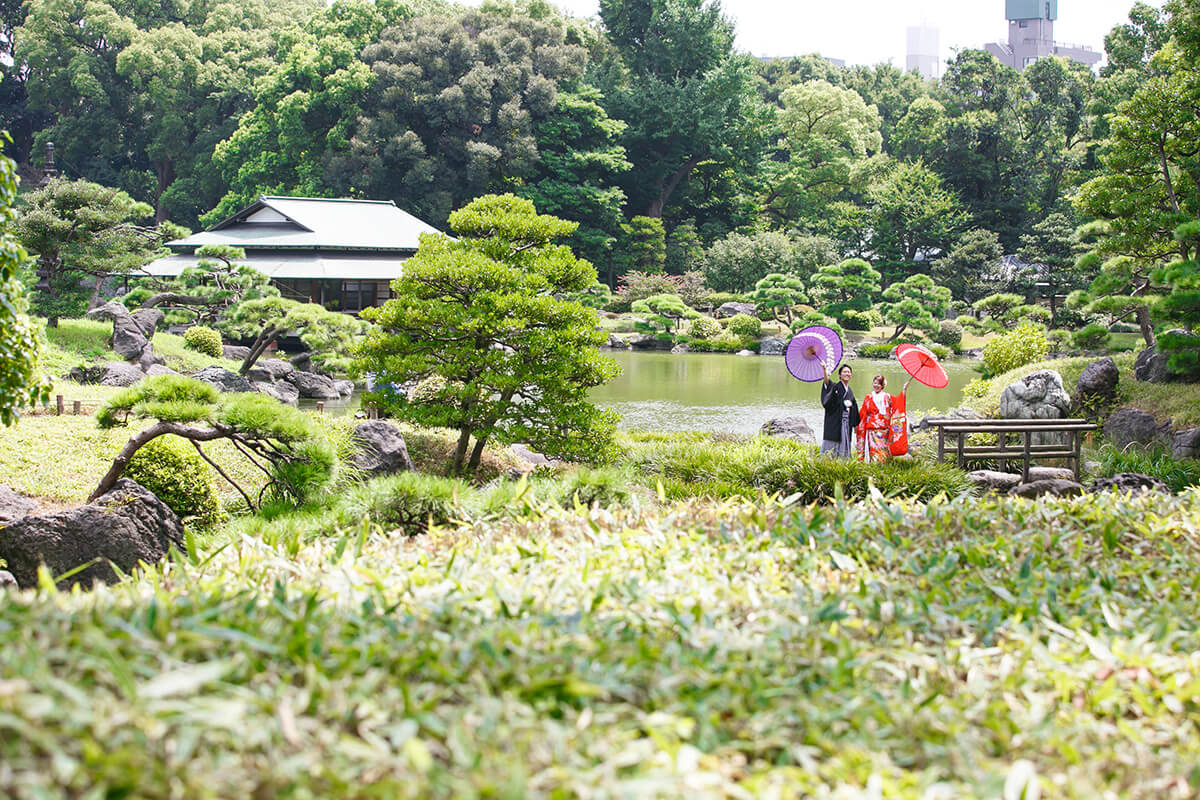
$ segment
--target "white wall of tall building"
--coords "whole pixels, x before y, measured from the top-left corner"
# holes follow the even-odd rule
[[[935,80],[940,76],[939,43],[939,32],[936,27],[926,26],[911,26],[906,28],[906,38],[907,42],[906,71],[918,71],[924,78]]]

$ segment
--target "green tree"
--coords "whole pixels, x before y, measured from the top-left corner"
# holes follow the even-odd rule
[[[1118,318],[1133,315],[1148,346],[1155,344],[1154,311],[1160,295],[1173,291],[1162,268],[1174,261],[1187,262],[1191,255],[1187,236],[1177,239],[1175,233],[1179,226],[1200,216],[1200,68],[1200,50],[1187,47],[1189,29],[1172,17],[1168,25],[1175,37],[1153,56],[1149,69],[1151,73],[1110,120],[1110,136],[1102,154],[1104,172],[1084,185],[1075,200],[1078,212],[1099,221],[1080,230],[1084,243],[1094,247],[1079,263],[1081,269],[1101,268],[1087,293],[1087,310],[1109,313]],[[1185,6],[1172,3],[1167,9],[1180,12]]]
[[[129,0],[29,0],[25,22],[17,33],[16,59],[27,76],[30,108],[53,115],[53,124],[38,135],[40,141],[53,140],[64,159],[76,171],[101,183],[118,186],[135,196],[152,201],[158,222],[173,216],[190,224],[219,194],[217,177],[210,167],[213,146],[232,131],[237,115],[248,109],[251,85],[273,65],[279,36],[321,8],[315,0],[214,0],[202,3],[179,2],[145,3]]]
[[[48,400],[50,386],[38,373],[40,345],[35,326],[26,314],[24,290],[18,276],[28,257],[21,245],[9,230],[13,218],[12,205],[16,197],[18,181],[13,161],[0,153],[0,424],[13,425],[21,406]],[[7,135],[0,131],[0,138],[7,139]]]
[[[703,262],[704,254],[703,242],[697,230],[694,220],[688,219],[676,225],[667,236],[665,260],[664,265],[667,272],[673,275],[682,275],[686,273],[696,271]]]
[[[594,310],[558,296],[586,289],[597,281],[594,268],[554,241],[572,235],[577,225],[538,213],[530,201],[509,195],[481,197],[451,215],[450,226],[456,238],[425,236],[418,254],[405,263],[404,276],[392,283],[394,297],[380,308],[363,311],[363,317],[374,323],[361,350],[360,370],[373,373],[378,384],[395,386],[436,377],[440,386],[419,400],[381,389],[370,397],[402,420],[452,428],[460,431],[452,469],[477,468],[487,441],[527,442],[547,453],[593,457],[608,447],[615,425],[615,415],[598,409],[587,400],[587,389],[610,380],[618,371],[613,361],[600,355],[596,346],[606,341]],[[472,436],[476,444],[466,459]]]
[[[165,322],[214,325],[228,313],[229,309],[246,300],[278,296],[279,292],[264,274],[241,262],[245,257],[244,249],[223,245],[205,245],[196,250],[197,263],[182,270],[178,276],[166,279],[154,277],[139,279],[138,284],[122,299],[126,306],[161,307],[166,311]]]
[[[851,258],[834,265],[822,266],[811,278],[813,300],[820,303],[819,308],[823,313],[834,316],[847,309],[864,310],[869,308],[881,289],[881,274],[863,259]]]
[[[749,235],[737,233],[731,234],[713,243],[705,254],[705,273],[708,284],[714,291],[742,292],[750,291],[759,280],[768,274],[778,272],[805,274],[802,264],[798,263],[798,256],[795,244],[787,235],[777,232],[760,232]]]
[[[93,500],[111,489],[140,448],[160,436],[174,434],[191,442],[203,458],[242,495],[251,509],[258,508],[264,497],[272,495],[302,503],[330,481],[337,457],[318,425],[308,415],[260,393],[219,393],[214,386],[185,376],[165,375],[146,378],[114,395],[99,411],[96,418],[100,428],[112,428],[127,425],[130,418],[152,421],[150,425],[135,433],[121,450],[89,499]],[[231,441],[267,479],[262,490],[256,498],[202,451],[200,444],[220,439]]]
[[[700,315],[685,304],[679,296],[674,294],[658,294],[633,302],[631,310],[635,313],[649,315],[649,320],[645,323],[647,332],[657,332],[660,326],[666,334],[675,331],[682,320],[688,318],[696,318]]]
[[[998,322],[1004,322],[1012,318],[1014,311],[1023,305],[1024,300],[1020,295],[1013,293],[993,293],[975,302],[972,307],[981,318],[988,316]]]
[[[665,233],[662,219],[644,216],[635,216],[628,223],[622,225],[621,253],[614,260],[621,265],[621,274],[634,271],[652,274],[663,273],[666,257]]]
[[[320,369],[346,372],[350,365],[350,352],[362,330],[361,322],[348,315],[328,310],[319,304],[303,303],[275,296],[246,300],[232,307],[220,326],[229,336],[253,340],[239,370],[245,376],[274,340],[291,332],[297,332],[301,340],[311,352],[314,364]]]
[[[771,273],[759,280],[751,297],[758,309],[772,314],[773,318],[790,326],[793,320],[795,307],[800,304],[809,302],[802,281],[794,275]]]
[[[60,316],[80,316],[97,297],[102,282],[114,274],[125,274],[146,264],[165,239],[179,231],[169,224],[156,226],[137,224],[153,216],[152,207],[135,201],[124,192],[82,180],[72,181],[59,178],[25,196],[13,230],[26,249],[37,256],[36,281],[32,297],[32,308],[36,314],[47,317],[49,326],[56,326]]]
[[[1049,325],[1051,329],[1058,327],[1058,320],[1061,309],[1061,300],[1074,291],[1085,288],[1096,275],[1079,269],[1075,251],[1074,233],[1076,226],[1067,214],[1055,212],[1034,224],[1028,234],[1021,236],[1021,248],[1017,255],[1031,266],[1031,274],[1024,280],[1031,294],[1044,297],[1049,303],[1050,316]]]
[[[764,209],[777,222],[785,224],[801,223],[822,214],[829,201],[848,191],[865,185],[871,174],[880,168],[878,158],[882,144],[877,109],[867,105],[854,90],[840,88],[823,81],[815,81],[788,88],[782,95],[783,108],[777,119],[781,136],[763,163],[764,181],[769,188],[763,200]]]
[[[985,294],[1007,287],[999,285],[994,278],[1004,254],[996,232],[976,228],[966,232],[947,254],[933,262],[931,272],[936,282],[949,288],[955,298],[970,303],[978,299]]]
[[[603,64],[596,72],[609,114],[628,123],[623,142],[634,168],[622,184],[633,212],[660,218],[670,202],[702,163],[742,172],[756,162],[764,140],[769,113],[756,94],[755,79],[750,59],[733,53],[733,27],[715,0],[600,0],[600,16],[609,39],[621,59]]]
[[[951,301],[950,289],[937,285],[928,275],[914,274],[901,283],[894,283],[884,291],[882,312],[886,321],[896,327],[889,341],[894,341],[908,328],[915,328],[932,334],[937,330],[939,321],[948,309]]]
[[[918,257],[925,260],[938,253],[950,251],[967,221],[967,216],[954,192],[946,188],[937,174],[919,162],[897,164],[885,178],[870,189],[867,215],[869,220],[868,246],[883,267],[884,277],[891,278],[909,274],[915,269]]]

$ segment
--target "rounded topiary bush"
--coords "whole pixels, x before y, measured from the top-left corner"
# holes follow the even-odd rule
[[[688,334],[694,338],[703,339],[712,339],[720,335],[722,328],[719,321],[711,317],[705,316],[701,316],[691,321],[688,328]]]
[[[1090,323],[1072,334],[1072,343],[1077,348],[1085,350],[1097,350],[1106,347],[1110,339],[1109,331],[1104,326],[1097,323]]]
[[[194,326],[187,329],[184,335],[185,344],[188,348],[215,358],[221,358],[223,354],[221,335],[215,330],[205,326]]]
[[[963,327],[955,321],[947,320],[941,320],[939,327],[932,337],[934,342],[953,349],[960,348],[964,331]]]
[[[730,318],[726,324],[726,329],[733,335],[745,338],[752,338],[756,339],[760,337],[762,328],[761,321],[752,316],[739,313]]]
[[[1043,359],[1049,353],[1049,344],[1044,328],[1029,322],[1023,322],[1015,329],[999,336],[987,343],[984,348],[983,358],[985,372],[989,375],[994,376]]]
[[[173,435],[164,435],[153,439],[136,451],[123,472],[123,476],[134,480],[157,496],[181,518],[191,518],[197,526],[206,527],[218,522],[222,514],[212,471],[188,441]]]

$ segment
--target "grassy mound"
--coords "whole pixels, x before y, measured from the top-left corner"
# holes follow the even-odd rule
[[[821,508],[755,503],[686,503],[668,509],[552,512],[535,522],[510,521],[438,530],[417,539],[363,530],[301,544],[289,537],[236,538],[124,584],[92,593],[0,595],[0,627],[8,633],[0,655],[0,794],[19,800],[47,797],[568,797],[603,792],[612,797],[1035,796],[1067,798],[1191,796],[1200,789],[1199,574],[1200,493],[1167,500],[937,501],[924,506],[878,501]]]

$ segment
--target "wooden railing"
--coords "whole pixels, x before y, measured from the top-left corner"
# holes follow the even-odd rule
[[[944,462],[948,448],[953,452],[958,466],[965,470],[972,461],[998,460],[1001,471],[1005,471],[1009,460],[1018,460],[1021,465],[1022,480],[1027,482],[1031,465],[1034,460],[1051,459],[1064,459],[1072,462],[1076,482],[1080,478],[1082,441],[1084,434],[1098,429],[1097,425],[1084,419],[990,419],[968,420],[946,418],[927,420],[926,424],[938,428],[938,460]],[[971,434],[995,434],[996,444],[968,444],[967,437]],[[1048,434],[1056,441],[1045,442]]]

